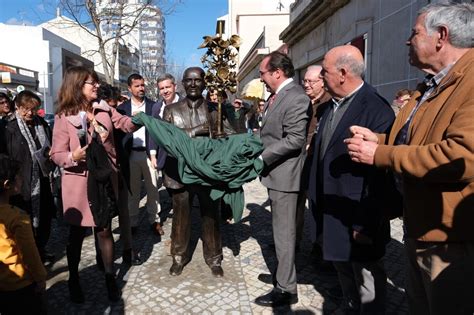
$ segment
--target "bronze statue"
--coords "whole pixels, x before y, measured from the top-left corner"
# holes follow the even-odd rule
[[[177,160],[168,156],[163,170],[164,178],[163,183],[171,194],[173,206],[173,217],[171,237],[171,254],[173,258],[173,263],[170,269],[170,275],[180,275],[184,267],[191,259],[188,249],[191,231],[191,220],[190,216],[193,198],[197,196],[199,200],[200,209],[202,220],[202,237],[204,258],[212,273],[216,277],[223,277],[223,271],[221,263],[223,257],[219,223],[220,225],[220,200],[211,200],[210,195],[210,188],[198,185],[185,185],[181,183],[177,170]],[[207,103],[202,95],[205,85],[205,73],[203,69],[198,67],[192,67],[186,69],[183,75],[182,83],[186,92],[186,98],[164,108],[163,119],[184,130],[191,137],[211,137],[213,128],[208,109]]]

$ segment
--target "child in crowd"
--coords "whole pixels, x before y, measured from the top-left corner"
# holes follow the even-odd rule
[[[20,163],[12,160],[4,154],[0,154],[0,314],[4,315],[11,314],[45,314],[42,301],[42,297],[45,291],[46,271],[42,263],[34,238],[29,215],[8,203],[10,194],[18,194],[21,186]]]

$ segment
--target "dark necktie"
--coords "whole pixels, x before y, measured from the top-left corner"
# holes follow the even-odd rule
[[[192,104],[191,108],[190,117],[191,123],[191,127],[195,127],[201,124],[199,117],[198,109],[196,104]]]

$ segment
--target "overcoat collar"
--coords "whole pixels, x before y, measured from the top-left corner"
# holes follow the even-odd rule
[[[328,152],[333,145],[338,141],[343,139],[340,139],[353,123],[361,114],[364,108],[363,104],[366,102],[366,95],[368,88],[367,84],[364,81],[364,84],[357,93],[339,122],[329,142],[325,152]],[[330,105],[321,118],[319,125],[325,128],[326,121],[328,117],[329,113],[333,109]],[[315,148],[319,148],[321,140],[322,134],[321,129],[317,128],[319,129],[316,135],[315,144]]]

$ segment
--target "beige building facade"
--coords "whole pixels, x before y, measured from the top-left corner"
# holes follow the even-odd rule
[[[243,41],[239,50],[239,70],[238,74],[239,88],[240,89],[251,80],[259,77],[258,72],[258,66],[264,55],[274,50],[281,48],[284,43],[279,39],[279,35],[289,23],[290,19],[290,9],[291,3],[295,0],[267,0],[263,1],[247,0],[229,0],[228,6],[229,12],[226,18],[226,34],[238,34]]]

